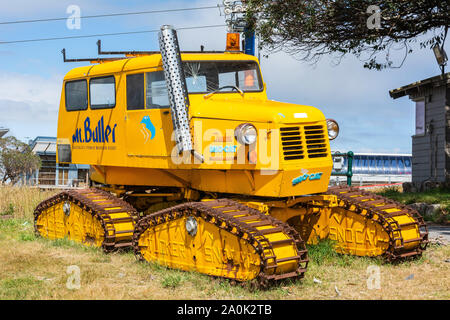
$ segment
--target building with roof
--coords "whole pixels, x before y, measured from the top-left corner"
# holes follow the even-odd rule
[[[450,73],[446,73],[441,75],[416,82],[390,91],[390,96],[394,99],[407,96],[415,103],[415,133],[412,137],[412,184],[416,189],[421,190],[439,186],[450,186]]]
[[[30,146],[33,152],[39,156],[41,160],[41,168],[33,173],[33,174],[27,177],[27,184],[34,185],[41,187],[52,188],[52,187],[57,188],[61,187],[65,188],[74,187],[82,187],[88,184],[89,165],[71,164],[58,164],[56,161],[56,137],[51,137],[39,136],[30,142]]]
[[[0,138],[1,138],[9,132],[9,129],[1,127],[0,128]]]
[[[399,184],[407,182],[411,182],[412,162],[412,154],[399,154],[377,153],[361,153],[355,152],[353,157],[352,166],[352,185],[358,186],[376,185],[381,184],[385,185],[394,184]],[[330,185],[345,184],[347,178],[341,174],[348,172],[348,157],[337,156],[332,153],[333,159],[333,165],[332,176],[330,180]]]

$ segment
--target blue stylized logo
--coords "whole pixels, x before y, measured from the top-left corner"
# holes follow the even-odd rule
[[[308,173],[307,169],[305,172],[302,171],[303,174],[300,176],[292,180],[292,185],[294,186],[308,179],[311,181],[318,180],[320,180],[323,173],[321,172],[308,174]]]
[[[91,120],[87,116],[84,122],[83,128],[76,128],[72,138],[72,143],[88,143],[92,142],[105,143],[116,143],[116,130],[117,124],[114,124],[112,127],[108,124],[105,125],[103,115],[95,127],[91,129]]]
[[[156,133],[156,129],[151,120],[149,116],[147,115],[146,117],[145,115],[140,123],[141,124],[142,124],[141,132],[143,133],[145,139],[145,143],[147,143],[149,138],[152,139],[154,138]]]

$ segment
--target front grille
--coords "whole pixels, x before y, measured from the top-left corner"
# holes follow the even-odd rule
[[[303,159],[307,156],[309,158],[316,158],[327,157],[328,153],[327,144],[324,127],[321,125],[314,125],[310,126],[304,126],[303,128],[299,126],[285,127],[280,128],[281,140],[284,160],[299,160]]]
[[[327,146],[325,132],[323,126],[319,125],[312,126],[305,126],[304,131],[307,149],[308,157],[310,158],[314,158],[327,157],[328,153],[327,152]]]
[[[304,153],[301,138],[300,127],[284,127],[280,129],[281,141],[282,143],[284,160],[298,160],[304,158]]]

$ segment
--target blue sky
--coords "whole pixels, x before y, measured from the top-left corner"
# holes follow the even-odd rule
[[[270,99],[299,104],[312,105],[322,110],[327,117],[337,119],[341,129],[341,136],[332,143],[332,149],[342,151],[404,153],[411,153],[411,138],[414,128],[414,104],[406,97],[394,100],[389,97],[389,90],[436,75],[439,71],[433,53],[429,50],[418,50],[409,56],[401,69],[391,69],[379,72],[364,69],[360,60],[350,56],[335,66],[332,58],[324,58],[315,66],[299,61],[284,53],[277,53],[261,59],[261,66]],[[0,125],[10,128],[12,134],[23,140],[31,139],[39,135],[56,136],[57,115],[62,79],[65,73],[83,63],[62,63],[61,49],[66,48],[69,57],[96,57],[96,42],[98,37],[91,38],[0,45]],[[37,23],[0,25],[0,42],[17,40],[159,29],[162,24],[170,24],[179,27],[185,27],[222,24],[224,19],[216,8],[207,10],[90,19],[83,19],[79,30],[71,30],[66,27],[66,21],[43,22]],[[179,1],[109,0],[96,1],[54,0],[16,0],[2,7],[0,22],[20,20],[62,17],[70,16],[66,12],[69,5],[79,5],[82,16],[88,15],[209,6],[216,6],[220,0]],[[208,29],[179,31],[181,50],[198,50],[203,44],[206,50],[224,50],[226,27]],[[101,37],[105,50],[158,50],[157,33]],[[447,40],[446,50],[450,51]]]

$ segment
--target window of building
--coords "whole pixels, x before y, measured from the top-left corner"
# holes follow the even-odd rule
[[[390,163],[391,161],[390,166],[390,173],[393,174],[397,174],[398,172],[398,166],[397,159],[395,158],[391,158]]]
[[[135,74],[127,75],[126,80],[127,84],[127,110],[134,110],[145,109],[145,93],[144,72],[139,74]]]
[[[370,157],[369,162],[369,173],[371,174],[375,174],[377,173],[376,162],[375,157]]]
[[[416,114],[415,135],[424,135],[425,133],[425,101],[423,100],[418,100],[420,101],[416,101]]]
[[[383,160],[380,156],[376,161],[377,161],[377,173],[383,173],[384,171]]]
[[[404,159],[403,157],[399,157],[397,158],[398,166],[398,173],[401,174],[405,174],[405,168]]]
[[[107,76],[109,77],[94,78],[90,80],[90,101],[91,109],[96,109],[111,108],[115,107],[116,102],[115,81],[114,76]]]
[[[389,158],[386,156],[383,157],[384,165],[384,172],[385,174],[389,174],[391,173],[390,169],[390,165]]]
[[[70,81],[66,82],[65,87],[65,93],[66,111],[75,111],[86,110],[88,106],[87,84],[86,80],[78,80],[74,81]]]
[[[405,173],[407,174],[411,174],[412,172],[412,168],[411,159],[409,157],[405,157],[404,161],[405,165]]]

